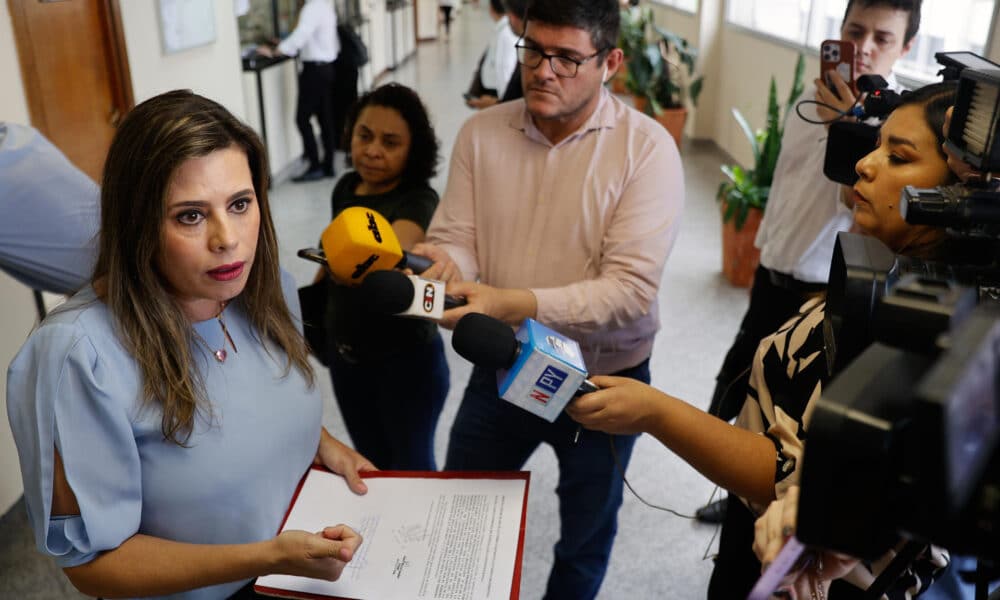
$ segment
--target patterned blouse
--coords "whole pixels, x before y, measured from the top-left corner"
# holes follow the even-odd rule
[[[823,385],[832,378],[834,360],[829,332],[824,330],[825,298],[815,298],[806,302],[795,316],[784,324],[778,331],[762,340],[757,349],[751,369],[747,399],[736,423],[740,427],[763,434],[774,443],[777,454],[775,469],[775,497],[781,499],[791,485],[799,485],[801,460],[809,424],[815,404],[822,394]],[[922,592],[938,577],[950,561],[947,551],[930,545],[910,566],[893,585],[888,594],[889,599],[908,599]],[[889,565],[889,555],[870,565],[858,567],[871,569],[876,575]],[[744,500],[750,510],[759,516],[768,507]]]

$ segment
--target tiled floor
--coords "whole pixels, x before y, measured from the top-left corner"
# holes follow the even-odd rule
[[[724,158],[713,146],[687,144],[682,151],[687,184],[686,209],[681,233],[666,268],[660,292],[661,328],[651,362],[654,385],[703,408],[707,406],[716,371],[746,306],[747,292],[729,287],[720,276],[720,241],[718,212],[713,196],[720,177],[719,165]],[[627,493],[620,515],[619,533],[600,599],[703,598],[712,564],[703,556],[715,550],[711,540],[715,529],[644,506],[637,498]],[[450,145],[463,120],[471,114],[461,100],[481,51],[489,26],[485,9],[466,5],[453,26],[450,41],[420,44],[417,55],[388,77],[417,89],[430,109],[444,155],[441,171],[432,184],[443,193]],[[544,588],[559,524],[554,490],[558,477],[553,453],[543,446],[524,467],[532,471],[521,595],[526,600],[539,598]],[[282,262],[301,285],[312,279],[313,265],[294,256],[298,248],[314,245],[329,216],[329,196],[333,180],[304,184],[281,184],[273,190],[272,205],[279,236]],[[0,521],[0,598],[76,598],[51,562],[35,554],[20,504]],[[630,483],[647,501],[690,514],[708,499],[714,487],[647,435],[638,441],[627,476]],[[453,385],[438,429],[437,454],[442,462],[448,433],[469,371],[469,364],[448,349]],[[327,378],[320,378],[326,405],[325,425],[337,436],[347,439]]]

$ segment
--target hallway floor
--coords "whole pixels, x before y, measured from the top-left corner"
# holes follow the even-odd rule
[[[727,158],[712,145],[686,143],[682,151],[686,181],[686,209],[680,235],[667,264],[660,292],[661,328],[650,364],[655,386],[706,409],[716,373],[746,307],[747,291],[730,287],[721,276],[719,211],[713,196],[721,177],[718,166]],[[599,597],[603,600],[631,598],[703,599],[713,562],[705,557],[715,551],[714,528],[651,508],[627,491],[619,517],[619,531],[607,576]],[[471,113],[462,99],[491,26],[484,6],[465,4],[453,25],[450,40],[419,44],[417,54],[385,78],[414,87],[425,100],[442,144],[442,166],[432,185],[443,193],[451,145],[460,126]],[[79,597],[50,561],[36,553],[22,503],[0,519],[0,599],[58,599]],[[542,446],[523,468],[532,471],[521,592],[523,600],[539,599],[544,589],[559,525],[556,500],[557,467],[552,451]],[[646,501],[690,515],[709,499],[715,487],[648,435],[641,438],[636,446],[626,478]],[[314,245],[329,216],[329,197],[334,180],[328,179],[306,184],[281,183],[272,192],[272,206],[281,246],[281,261],[302,286],[312,280],[314,265],[296,257],[296,249]],[[436,447],[439,464],[443,461],[448,434],[471,366],[451,351],[449,332],[445,332],[452,378],[451,391],[439,424]],[[325,398],[325,423],[334,435],[348,441],[325,371],[318,379]]]

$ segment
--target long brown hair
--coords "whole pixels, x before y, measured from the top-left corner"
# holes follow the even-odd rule
[[[295,366],[312,386],[314,377],[303,337],[295,325],[282,293],[276,234],[268,205],[268,169],[266,152],[257,134],[217,103],[186,90],[175,90],[142,102],[123,120],[113,140],[106,161],[101,192],[101,222],[99,252],[93,279],[112,315],[119,336],[142,370],[144,398],[161,406],[163,437],[181,446],[187,442],[200,409],[210,412],[205,387],[192,356],[192,327],[157,268],[156,260],[162,250],[161,233],[166,213],[166,195],[171,178],[183,162],[235,145],[246,153],[259,206],[261,221],[255,258],[244,291],[233,301],[245,314],[263,344],[273,343],[285,354],[284,376]]]

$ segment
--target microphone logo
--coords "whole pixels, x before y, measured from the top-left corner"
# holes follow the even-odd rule
[[[378,260],[379,256],[376,254],[372,254],[363,262],[356,265],[355,270],[351,275],[351,279],[357,279],[364,275],[373,264]]]
[[[566,359],[571,361],[581,359],[580,354],[574,349],[573,345],[558,337],[553,335],[549,335],[544,338],[549,345],[557,354]]]
[[[435,290],[432,284],[429,283],[424,285],[423,302],[423,308],[428,314],[434,311]]]
[[[371,212],[366,213],[368,222],[368,229],[372,232],[373,236],[377,243],[381,244],[384,241],[380,232],[374,216]]]
[[[566,372],[549,365],[547,365],[528,396],[544,405],[545,405],[551,397],[557,393],[562,385],[566,380],[568,376]]]

